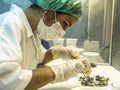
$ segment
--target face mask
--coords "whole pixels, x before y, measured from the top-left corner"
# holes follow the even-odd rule
[[[45,25],[44,21],[42,20],[44,19],[40,19],[40,20],[37,26],[37,31],[41,39],[50,40],[54,40],[58,39],[64,35],[65,33],[65,32],[62,27],[60,23],[58,22],[55,23],[50,26]]]

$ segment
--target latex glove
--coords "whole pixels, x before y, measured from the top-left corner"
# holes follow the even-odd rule
[[[62,47],[53,47],[51,50],[53,55],[53,59],[60,59],[58,58],[67,59],[79,59],[80,58],[80,54],[78,49],[76,48]]]
[[[89,66],[91,66],[88,60],[82,60],[84,59],[80,60],[82,59],[78,59],[74,60],[65,60],[67,61],[63,60],[65,61],[58,63],[60,64],[53,64],[48,66],[51,68],[55,75],[55,79],[52,83],[64,81],[69,79],[70,78],[75,76],[80,73],[84,73],[83,72],[88,75],[88,73],[89,75],[91,71],[91,67]]]
[[[84,74],[85,72],[86,76],[89,76],[91,72],[91,63],[87,58],[83,57],[81,59],[82,62],[85,66],[83,72]]]

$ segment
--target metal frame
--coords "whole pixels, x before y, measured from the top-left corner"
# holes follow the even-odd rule
[[[113,31],[114,25],[115,15],[114,17],[115,13],[115,6],[117,2],[117,0],[113,0],[113,7],[112,12],[113,10],[112,15],[112,22],[111,29],[111,33],[110,46],[110,53],[109,60],[109,64],[112,65],[112,49],[113,37]]]
[[[104,13],[105,11],[104,16],[105,16],[104,19],[104,24],[103,31],[104,29],[103,42],[103,46],[109,45],[109,48],[106,48],[104,51],[104,59],[108,59],[109,61],[109,65],[111,65],[111,56],[112,52],[111,54],[112,48],[112,39],[113,27],[114,15],[115,1],[117,0],[105,0],[105,6]],[[110,55],[109,56],[109,57],[106,56]]]

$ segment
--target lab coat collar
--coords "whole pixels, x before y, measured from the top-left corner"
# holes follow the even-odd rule
[[[28,21],[26,16],[25,15],[25,14],[22,9],[14,4],[12,4],[10,8],[10,12],[11,11],[21,18],[27,30],[27,37],[29,37],[33,35],[32,29]]]

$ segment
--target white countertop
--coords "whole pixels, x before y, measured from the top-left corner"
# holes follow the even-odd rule
[[[58,83],[50,84],[47,85],[37,90],[111,90],[111,83],[116,81],[120,81],[120,72],[116,70],[116,69],[111,66],[97,66],[97,67],[92,69],[92,71],[91,76],[95,76],[98,75],[108,77],[110,78],[109,85],[104,87],[95,87],[81,86],[80,82],[77,77],[70,78],[68,81]]]

